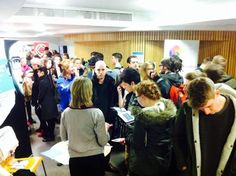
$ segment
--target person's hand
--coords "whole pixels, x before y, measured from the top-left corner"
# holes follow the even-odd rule
[[[106,122],[105,123],[105,128],[107,132],[108,132],[108,131],[113,125],[114,124],[110,124]]]
[[[158,72],[154,71],[150,73],[150,78],[152,79],[158,74],[156,73]]]
[[[120,138],[120,139],[119,143],[123,145],[126,143],[125,138]]]
[[[55,81],[57,79],[55,74],[52,75],[52,80]]]
[[[122,88],[119,86],[117,86],[117,91],[119,95],[122,95]]]
[[[182,166],[181,170],[184,171],[188,170],[187,169],[187,166]]]

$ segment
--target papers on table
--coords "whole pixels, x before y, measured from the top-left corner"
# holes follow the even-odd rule
[[[16,160],[13,164],[12,162],[11,168],[19,170],[17,169],[26,169],[24,168],[28,165],[29,161],[25,160],[19,161],[21,160]]]
[[[14,153],[16,148],[18,147],[19,143],[19,142],[12,127],[8,126],[6,126],[0,129],[0,162],[4,161],[6,159],[12,154]]]
[[[58,143],[57,143],[48,150],[44,152],[41,153],[41,154],[50,158],[64,165],[68,165],[69,164],[69,160],[68,145],[68,141],[62,141]]]
[[[44,152],[41,153],[41,154],[50,158],[64,165],[68,165],[69,164],[69,160],[68,145],[68,141],[62,141],[58,143],[53,146],[48,150]],[[112,145],[111,147],[108,143],[104,148],[104,156],[107,156],[111,151]]]

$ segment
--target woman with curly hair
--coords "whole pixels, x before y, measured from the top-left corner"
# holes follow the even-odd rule
[[[134,127],[132,132],[128,136],[125,140],[125,142],[129,147],[129,160],[128,160],[130,175],[133,176],[154,176],[158,175],[165,176],[169,173],[168,172],[171,162],[171,153],[172,149],[171,140],[171,129],[173,120],[176,113],[176,109],[174,105],[171,100],[164,99],[160,96],[160,92],[157,86],[153,81],[149,80],[145,80],[136,85],[136,94],[139,104],[143,107],[137,106],[131,107],[131,111],[135,118]]]

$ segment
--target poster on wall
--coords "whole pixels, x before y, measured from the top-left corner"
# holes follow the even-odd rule
[[[139,62],[139,63],[143,63],[144,61],[144,52],[140,51],[134,51],[130,54],[137,57]]]
[[[0,40],[0,86],[0,125],[2,124],[10,112],[13,107],[15,103],[15,89],[12,78],[11,74],[10,74],[8,61],[5,52],[4,41],[2,40]]]
[[[183,63],[183,71],[179,73],[184,76],[187,73],[196,69],[197,67],[198,59],[199,45],[199,41],[197,40],[165,40],[164,45],[164,57],[169,57],[173,55],[177,55],[182,59]]]
[[[41,57],[42,57],[44,53],[44,49],[45,47],[49,47],[49,43],[47,42],[34,42],[33,45],[33,49],[34,53],[40,56]]]

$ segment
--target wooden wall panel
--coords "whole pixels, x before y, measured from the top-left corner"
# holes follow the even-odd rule
[[[120,48],[122,53],[124,56],[122,63],[125,61],[132,51],[144,51],[146,60],[153,59],[155,62],[160,60],[163,56],[164,51],[160,51],[161,49],[163,50],[163,41],[167,39],[192,40],[200,40],[199,59],[199,63],[201,63],[202,59],[208,56],[218,55],[219,54],[224,56],[228,61],[226,69],[227,72],[235,77],[236,77],[236,32],[230,31],[151,31],[145,32],[113,32],[97,33],[75,34],[71,34],[65,35],[65,40],[70,40],[76,42],[75,46],[75,51],[80,58],[84,56],[78,54],[83,53],[88,59],[88,53],[94,50],[103,52],[106,57],[110,56],[114,51]],[[100,42],[111,42],[109,46],[105,44]],[[92,45],[88,46],[88,42],[92,42],[93,48]],[[159,52],[161,54],[155,54],[155,50]],[[106,45],[107,49],[104,48]],[[84,53],[87,52],[87,54]]]
[[[164,41],[146,41],[145,46],[145,61],[153,61],[156,65],[157,71],[159,71],[159,66],[157,65],[159,65],[161,60],[164,56]]]
[[[199,60],[198,62],[199,64],[202,63],[203,59],[207,57],[211,57],[211,58],[216,55],[223,52],[222,51],[222,50],[224,43],[223,41],[202,41],[200,42],[199,51]]]
[[[126,65],[126,60],[130,52],[130,45],[129,41],[121,41],[117,42],[111,41],[97,41],[95,42],[75,42],[75,53],[77,57],[84,58],[87,60],[90,58],[90,54],[93,50],[94,51],[100,52],[104,54],[104,60],[107,64],[108,66],[112,68],[111,59],[112,55],[114,52],[118,52],[122,53],[123,57],[122,62],[121,60],[122,65]]]
[[[229,58],[230,45],[229,41],[201,41],[200,43],[199,54],[199,58],[198,63],[200,63],[202,62],[204,58],[209,57],[213,58],[215,55],[219,55],[219,54],[226,58]],[[229,71],[228,66],[227,64],[225,69],[228,73]],[[231,63],[233,61],[232,59]]]
[[[227,69],[228,67],[227,72],[229,73],[235,77],[236,79],[236,42],[235,40],[231,40],[229,43],[229,47],[228,58],[231,58],[228,60]]]

